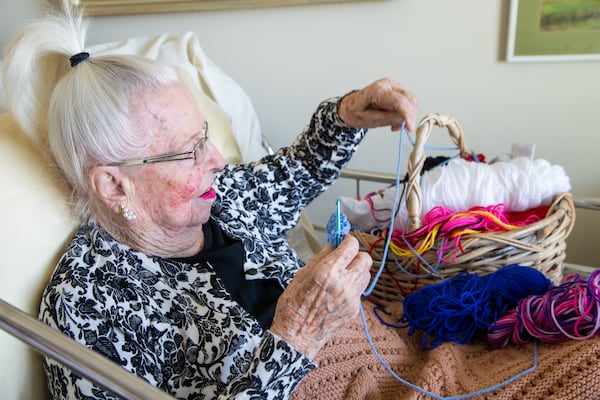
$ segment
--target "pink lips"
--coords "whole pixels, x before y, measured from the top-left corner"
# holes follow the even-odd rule
[[[216,193],[213,187],[211,189],[200,196],[201,199],[208,200],[216,198]]]

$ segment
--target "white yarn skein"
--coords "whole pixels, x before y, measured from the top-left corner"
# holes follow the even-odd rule
[[[568,176],[561,166],[551,164],[543,159],[532,160],[525,157],[519,157],[506,162],[496,162],[492,164],[471,162],[461,159],[451,160],[447,165],[434,168],[424,173],[420,183],[422,194],[422,209],[421,218],[435,206],[443,206],[454,212],[463,211],[475,206],[487,206],[506,203],[508,211],[523,211],[543,205],[550,205],[553,197],[557,194],[570,191],[571,187]],[[376,213],[379,222],[372,217],[370,207],[366,201],[342,197],[341,202],[344,212],[351,223],[367,231],[377,228],[382,229],[386,228],[389,222],[390,213],[385,211]],[[370,197],[375,209],[383,210],[392,208],[395,187],[383,189],[381,194]],[[408,215],[404,198],[396,219],[395,226],[403,229]]]

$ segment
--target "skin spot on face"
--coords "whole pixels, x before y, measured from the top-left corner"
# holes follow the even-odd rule
[[[184,202],[184,199],[183,199],[179,196],[176,195],[169,198],[168,199],[168,203],[170,208],[175,210],[180,208]]]
[[[174,210],[179,209],[182,205],[186,203],[189,198],[189,193],[188,195],[189,187],[187,185],[182,188],[182,183],[177,184],[173,182],[168,182],[165,186],[165,190],[164,192],[167,197],[167,201],[170,208]]]
[[[198,185],[197,184],[188,182],[188,183],[184,190],[184,194],[189,197],[192,197],[195,193],[197,190]]]
[[[192,170],[187,177],[179,176],[179,179],[166,181],[164,185],[165,190],[164,191],[165,195],[170,196],[166,199],[168,204],[171,209],[176,210],[187,204],[198,195],[202,181],[202,175],[196,170]]]

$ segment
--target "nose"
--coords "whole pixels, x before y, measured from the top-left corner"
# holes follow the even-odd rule
[[[223,156],[219,149],[209,141],[205,142],[206,149],[202,158],[199,164],[206,166],[211,169],[218,170],[222,170],[225,166],[225,161]]]

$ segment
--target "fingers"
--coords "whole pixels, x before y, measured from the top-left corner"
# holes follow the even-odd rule
[[[318,275],[325,275],[329,272],[335,274],[339,274],[347,270],[358,268],[360,269],[369,268],[372,263],[371,257],[366,253],[360,252],[358,240],[354,236],[347,235],[335,250],[329,244],[325,247],[311,259],[305,267],[299,271],[316,269],[321,271],[310,271]]]
[[[359,245],[358,241],[354,236],[346,235],[341,242],[337,248],[332,251],[331,256],[336,259],[336,266],[340,268],[345,269],[348,264],[354,259],[359,252]]]
[[[361,295],[370,280],[371,257],[367,253],[359,251],[358,241],[353,236],[346,236],[335,250],[328,245],[302,268],[283,293],[278,301],[271,331],[278,335],[308,356],[312,358],[330,336],[350,318],[358,314]]]
[[[367,286],[370,280],[370,270],[373,260],[366,252],[360,252],[358,240],[354,236],[347,235],[336,249],[331,252],[330,256],[333,260],[333,264],[329,265],[325,263],[321,265],[328,270],[315,272],[321,277],[329,278],[337,283],[342,282],[341,287],[347,288],[351,292],[351,296],[360,296]],[[329,282],[324,283],[326,286]]]
[[[344,268],[354,257],[358,253],[359,249],[358,241],[353,237],[347,235],[336,249],[333,249],[331,245],[327,244],[320,252],[314,255],[303,269],[310,269],[318,265],[327,265],[327,268]]]
[[[418,102],[416,97],[410,92],[402,90],[402,96],[392,96],[391,101],[393,105],[391,111],[392,115],[398,114],[402,117],[403,121],[399,123],[392,122],[391,125],[393,130],[398,130],[402,127],[402,122],[405,122],[406,128],[409,132],[414,132],[416,128],[416,121],[418,110]]]
[[[388,78],[384,78],[375,82],[367,88],[371,90],[370,96],[372,96],[372,109],[381,113],[381,118],[385,119],[388,125],[392,125],[392,129],[398,130],[405,121],[407,130],[413,131],[416,126],[416,118],[418,110],[418,101],[415,95],[396,82]]]
[[[416,128],[416,120],[418,109],[418,100],[412,93],[393,80],[387,78],[383,78],[358,91],[352,93],[344,97],[340,103],[339,116],[349,126],[365,128],[371,128],[383,126],[391,126],[392,130],[399,130],[404,122],[407,130],[412,131]]]
[[[353,294],[359,298],[361,294],[365,291],[371,279],[371,274],[370,272],[373,260],[366,252],[360,252],[347,267],[346,271],[348,282],[349,280],[348,286],[353,290]]]
[[[327,292],[338,292],[337,296],[343,291],[350,295],[358,298],[367,286],[370,280],[370,268],[372,264],[372,258],[365,252],[359,251],[359,244],[356,238],[347,235],[336,249],[333,249],[328,245],[310,260],[306,266],[299,270],[293,283],[304,281],[314,282],[315,285]]]

